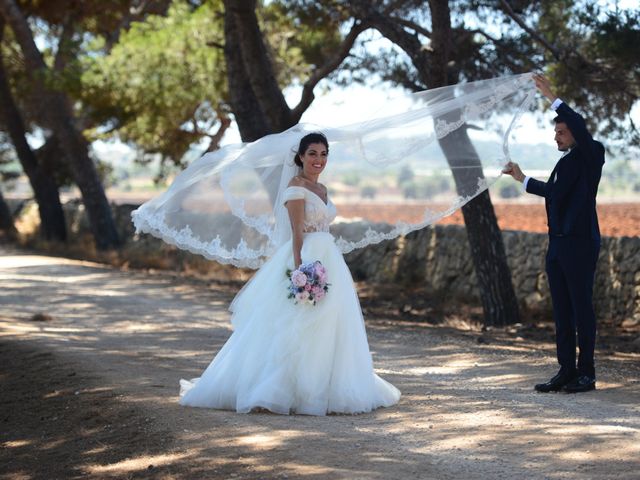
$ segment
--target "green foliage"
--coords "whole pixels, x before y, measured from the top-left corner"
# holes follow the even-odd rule
[[[640,56],[637,49],[640,44],[640,10],[607,10],[596,2],[583,2],[564,0],[560,6],[555,2],[543,2],[545,9],[540,16],[540,27],[545,35],[558,45],[563,55],[561,59],[548,57],[550,74],[560,96],[570,101],[582,111],[587,113],[585,117],[593,132],[605,140],[609,147],[616,144],[640,146],[640,133],[630,120],[629,113],[640,98]]]
[[[414,179],[415,175],[412,169],[408,165],[404,165],[398,174],[397,183],[400,188],[405,184],[412,181]]]
[[[36,18],[44,22],[53,29],[58,29],[66,23],[73,22],[79,31],[88,32],[99,35],[111,32],[121,23],[124,16],[131,10],[136,8],[136,3],[131,0],[84,0],[80,1],[74,0],[32,0],[18,2],[22,11],[33,18]],[[163,2],[156,0],[149,2],[159,6]]]
[[[229,115],[227,80],[223,48],[224,41],[223,8],[221,0],[209,0],[194,8],[192,2],[174,1],[167,14],[147,16],[144,22],[133,23],[130,30],[122,33],[117,44],[106,55],[102,54],[105,40],[101,37],[93,40],[83,58],[81,100],[96,127],[86,133],[92,139],[116,136],[122,140],[134,144],[142,154],[140,158],[149,158],[149,154],[157,154],[176,163],[182,163],[188,150],[197,143],[210,137],[222,118]],[[283,88],[295,82],[303,82],[311,71],[311,64],[329,53],[340,37],[337,22],[325,25],[317,32],[294,16],[279,2],[269,2],[257,10],[279,83]]]
[[[418,189],[419,191],[419,185],[415,182],[409,182],[404,184],[403,189],[403,194],[405,198],[410,199],[416,199],[416,198],[424,196],[423,194],[419,194]]]
[[[362,198],[367,198],[371,199],[375,198],[375,197],[377,193],[377,189],[375,186],[371,185],[367,185],[363,186],[360,193]]]
[[[451,191],[453,183],[450,176],[437,172],[435,172],[428,176],[419,176],[402,184],[402,189],[404,197],[408,199],[431,199],[439,194]]]
[[[362,179],[360,173],[356,172],[345,172],[340,178],[342,182],[343,182],[347,185],[352,186],[357,186],[361,183]]]
[[[272,48],[278,52],[278,56],[273,58],[278,72],[286,71],[285,79],[299,83],[304,83],[311,73],[313,68],[324,64],[335,52],[342,40],[341,28],[352,19],[345,8],[337,8],[329,3],[315,0],[275,0],[270,2],[266,2],[260,12],[263,20],[262,28]],[[341,72],[336,72],[330,78],[336,78]],[[287,85],[282,83],[283,78],[278,77],[282,86]]]
[[[606,195],[616,195],[632,193],[638,193],[638,187],[640,184],[640,162],[636,161],[632,162],[628,160],[616,160],[605,164],[599,190]]]
[[[520,197],[523,193],[522,188],[519,184],[517,184],[512,181],[511,180],[508,184],[504,184],[498,187],[499,196],[504,199],[511,199]]]
[[[64,92],[73,100],[77,121],[88,140],[121,140],[130,144],[138,153],[139,161],[148,162],[160,158],[159,178],[195,156],[194,145],[201,152],[230,114],[224,53],[223,0],[88,0],[80,2],[73,0],[52,0],[48,1],[21,2],[20,7],[31,19],[31,26],[46,63],[50,67],[45,83]],[[290,9],[284,1],[258,2],[257,13],[281,88],[306,81],[314,68],[331,56],[342,38],[340,30],[344,17],[329,16],[316,2]],[[13,40],[11,29],[6,28],[1,47],[12,90],[30,132],[41,132],[41,111],[27,76],[20,49]],[[62,185],[68,182],[67,173],[57,167]]]
[[[447,54],[448,82],[471,81],[513,73],[521,73],[534,70],[543,71],[550,76],[559,95],[583,112],[595,136],[604,139],[609,147],[618,141],[619,146],[640,145],[640,134],[628,115],[640,97],[640,56],[637,49],[640,44],[640,9],[619,9],[606,2],[594,0],[510,0],[506,3],[526,29],[515,21],[500,2],[488,2],[484,0],[461,0],[449,3],[452,32]],[[384,46],[378,51],[363,49],[360,42],[359,55],[351,58],[348,65],[351,74],[344,83],[381,79],[414,91],[429,87],[406,53],[395,46]],[[374,2],[364,10],[385,11],[385,17],[413,36],[436,58],[443,53],[432,50],[434,27],[427,2],[408,0],[396,2]],[[348,0],[335,0],[326,7],[333,12],[351,8]]]
[[[276,2],[271,2],[258,11],[261,28],[271,55],[271,59],[278,82],[281,88],[288,86],[295,80],[305,76],[310,72],[310,65],[305,62],[304,53],[301,47],[300,37],[305,34],[305,29],[299,29],[295,18],[289,16],[286,7]]]
[[[223,104],[226,93],[226,80],[222,48],[218,47],[222,40],[222,18],[218,14],[221,2],[208,2],[193,11],[185,2],[175,2],[166,16],[150,16],[143,22],[133,23],[129,31],[123,33],[119,41],[107,55],[100,55],[103,40],[95,39],[90,50],[98,54],[87,54],[83,60],[85,72],[82,77],[82,101],[93,115],[95,124],[109,126],[107,130],[96,128],[90,132],[91,138],[107,137],[115,133],[124,141],[132,142],[146,153],[158,153],[179,162],[191,145],[208,134],[224,109]]]
[[[104,187],[108,188],[116,184],[118,179],[115,174],[115,169],[112,164],[100,161],[96,161],[96,168],[101,181]]]

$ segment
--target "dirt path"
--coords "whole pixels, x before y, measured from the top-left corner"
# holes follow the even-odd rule
[[[359,416],[308,417],[249,414],[182,408],[176,402],[178,378],[197,376],[230,334],[227,307],[235,289],[161,275],[117,271],[100,265],[0,250],[0,479],[59,478],[289,478],[458,479],[475,478],[580,479],[637,478],[640,467],[640,356],[632,354],[599,355],[599,391],[580,395],[535,394],[530,385],[554,372],[551,344],[535,345],[525,340],[492,338],[489,344],[478,344],[473,337],[440,328],[368,319],[369,340],[378,372],[401,389],[403,396],[398,406]],[[30,317],[42,311],[52,318],[36,322]]]

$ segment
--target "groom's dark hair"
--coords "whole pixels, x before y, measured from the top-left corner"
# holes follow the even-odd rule
[[[566,117],[562,115],[557,115],[553,120],[554,124],[562,123],[569,124]],[[582,122],[582,126],[585,127],[586,123],[583,117],[579,115],[578,115],[576,119],[574,119],[574,121],[578,119]]]

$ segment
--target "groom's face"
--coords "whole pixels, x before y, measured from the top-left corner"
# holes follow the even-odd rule
[[[575,140],[573,136],[565,123],[559,122],[555,124],[555,140],[557,144],[559,151],[567,151],[575,145]]]

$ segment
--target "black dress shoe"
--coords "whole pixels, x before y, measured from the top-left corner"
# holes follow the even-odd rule
[[[557,374],[546,383],[536,384],[534,388],[536,391],[546,393],[554,391],[560,391],[563,387],[576,379],[577,373],[575,372],[567,372],[560,370]]]
[[[564,386],[563,390],[568,393],[578,393],[590,391],[596,389],[596,383],[595,378],[590,377],[586,375],[580,375],[572,381],[568,383]]]

